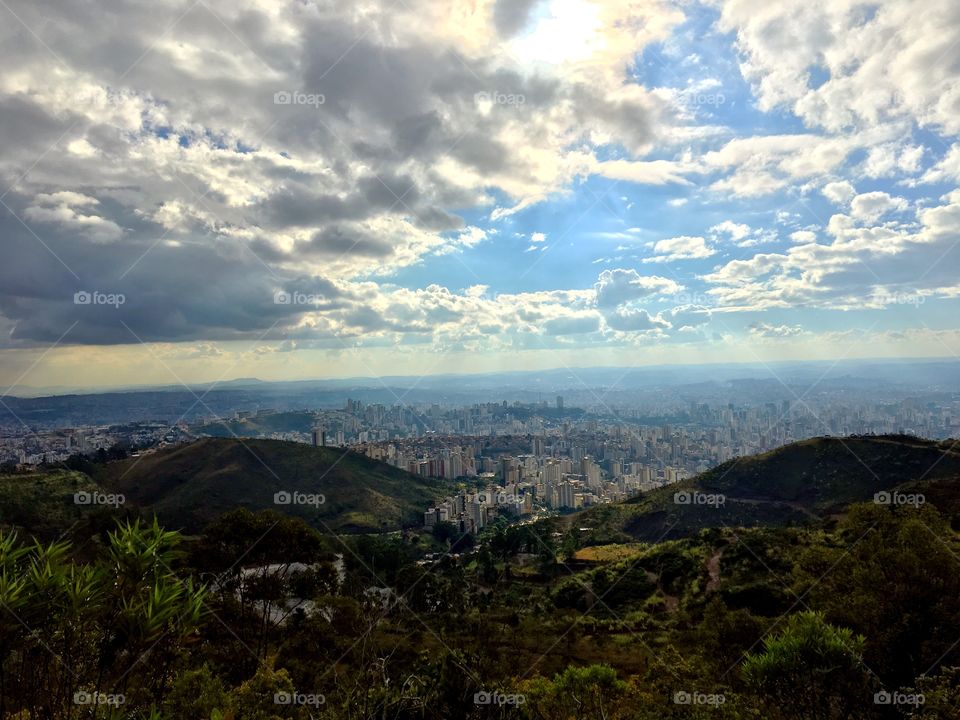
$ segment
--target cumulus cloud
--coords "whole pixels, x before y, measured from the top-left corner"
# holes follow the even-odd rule
[[[605,316],[606,325],[614,330],[628,332],[642,332],[654,330],[662,330],[671,327],[669,322],[658,316],[651,315],[647,310],[634,308],[622,308]]]
[[[713,226],[709,230],[712,239],[716,241],[729,242],[738,247],[751,247],[774,241],[777,237],[775,232],[754,228],[745,223],[737,223],[730,220],[726,220]]]
[[[815,232],[807,230],[799,230],[791,233],[789,238],[793,241],[799,243],[808,243],[815,242],[817,237]]]
[[[948,195],[941,204],[917,211],[917,224],[882,222],[885,213],[905,209],[904,200],[885,194],[864,193],[855,197],[857,216],[839,214],[832,217],[826,229],[827,242],[802,242],[806,237],[781,253],[759,253],[748,259],[730,261],[704,276],[704,280],[713,287],[707,293],[722,307],[756,310],[774,308],[823,308],[846,309],[874,307],[873,296],[878,285],[888,294],[894,291],[914,297],[952,297],[951,290],[956,284],[951,255],[960,242],[960,193]]]
[[[643,259],[645,263],[660,263],[679,260],[705,258],[714,255],[716,251],[711,247],[707,246],[705,238],[698,236],[680,236],[655,242],[653,248],[655,255]]]
[[[855,188],[847,180],[837,181],[827,183],[822,189],[822,194],[829,200],[835,204],[840,205],[848,203],[856,194]]]
[[[890,196],[887,192],[877,191],[857,195],[852,199],[850,212],[851,216],[859,220],[870,222],[878,221],[884,214],[906,210],[909,205],[904,198]]]
[[[799,326],[784,325],[774,325],[767,323],[758,321],[751,324],[749,327],[750,334],[758,337],[767,338],[786,338],[795,337],[804,334],[803,328]]]
[[[905,119],[916,119],[920,124],[954,134],[960,131],[960,90],[955,71],[960,50],[952,40],[960,33],[960,17],[952,0],[931,0],[920,5],[908,2],[890,2],[869,6],[857,0],[841,0],[812,6],[800,0],[767,3],[760,0],[737,0],[723,4],[720,23],[722,30],[735,32],[741,55],[741,72],[753,84],[761,109],[788,108],[810,126],[835,131]],[[827,79],[815,83],[814,69]]]
[[[608,308],[618,306],[628,302],[653,296],[679,292],[682,288],[676,281],[659,276],[641,276],[635,269],[614,269],[601,271],[594,288],[596,305],[601,308]]]

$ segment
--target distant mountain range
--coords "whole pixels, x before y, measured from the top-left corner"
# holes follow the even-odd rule
[[[426,376],[370,376],[282,381],[267,381],[256,378],[240,378],[212,383],[189,383],[189,389],[199,393],[215,389],[278,393],[317,391],[372,390],[383,393],[416,389],[423,391],[468,392],[501,389],[519,389],[549,393],[588,386],[634,388],[691,384],[702,382],[725,382],[742,379],[779,377],[792,380],[843,379],[860,378],[866,381],[892,381],[896,383],[955,387],[960,380],[960,361],[940,358],[920,359],[848,359],[833,361],[654,365],[626,367],[587,367],[466,374],[451,373]],[[3,396],[27,398],[69,394],[76,395],[142,392],[184,392],[185,385],[143,385],[108,388],[38,387],[15,385],[7,389]]]
[[[882,389],[885,399],[917,398],[922,402],[952,398],[960,385],[960,362],[937,360],[857,360],[832,362],[650,366],[630,368],[583,368],[484,374],[339,379],[281,382],[241,379],[213,384],[43,395],[36,389],[7,390],[0,412],[0,424],[55,428],[147,422],[210,422],[215,418],[231,419],[237,411],[258,412],[262,410],[296,412],[343,407],[348,397],[366,404],[402,405],[421,404],[459,405],[503,401],[554,406],[556,395],[564,396],[566,408],[604,407],[615,398],[622,404],[640,405],[665,393],[681,405],[704,402],[750,404],[794,400],[816,386],[819,392],[872,394]]]

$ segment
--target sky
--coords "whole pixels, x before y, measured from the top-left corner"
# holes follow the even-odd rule
[[[953,0],[811,3],[805,0],[429,0],[117,0],[111,3],[4,0],[0,17],[0,388],[190,383],[256,377],[267,380],[658,364],[882,357],[960,357],[960,5]]]

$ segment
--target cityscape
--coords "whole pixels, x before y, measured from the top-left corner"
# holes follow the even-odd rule
[[[478,533],[496,516],[512,521],[574,511],[595,505],[618,502],[695,476],[732,459],[761,454],[795,442],[821,436],[898,435],[943,439],[960,435],[960,397],[955,393],[895,389],[888,393],[864,392],[857,382],[847,381],[839,403],[837,391],[753,404],[723,402],[718,388],[709,402],[683,401],[689,390],[684,386],[656,392],[656,401],[640,399],[637,405],[621,405],[623,394],[600,389],[589,393],[595,404],[573,408],[563,395],[533,403],[500,401],[467,405],[367,403],[348,397],[340,408],[283,411],[271,408],[235,411],[229,418],[201,417],[194,423],[136,422],[122,425],[51,429],[39,432],[12,423],[0,439],[0,461],[21,466],[63,463],[76,454],[94,457],[123,448],[121,455],[149,453],[208,435],[256,437],[350,450],[418,476],[464,482],[464,487],[423,510],[425,528],[449,521],[462,533]],[[301,429],[268,430],[271,424]]]

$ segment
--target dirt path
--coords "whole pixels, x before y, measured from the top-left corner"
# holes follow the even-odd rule
[[[714,553],[707,561],[707,567],[709,578],[706,588],[706,592],[710,593],[718,590],[720,585],[721,577],[720,563],[723,553],[723,547]]]

